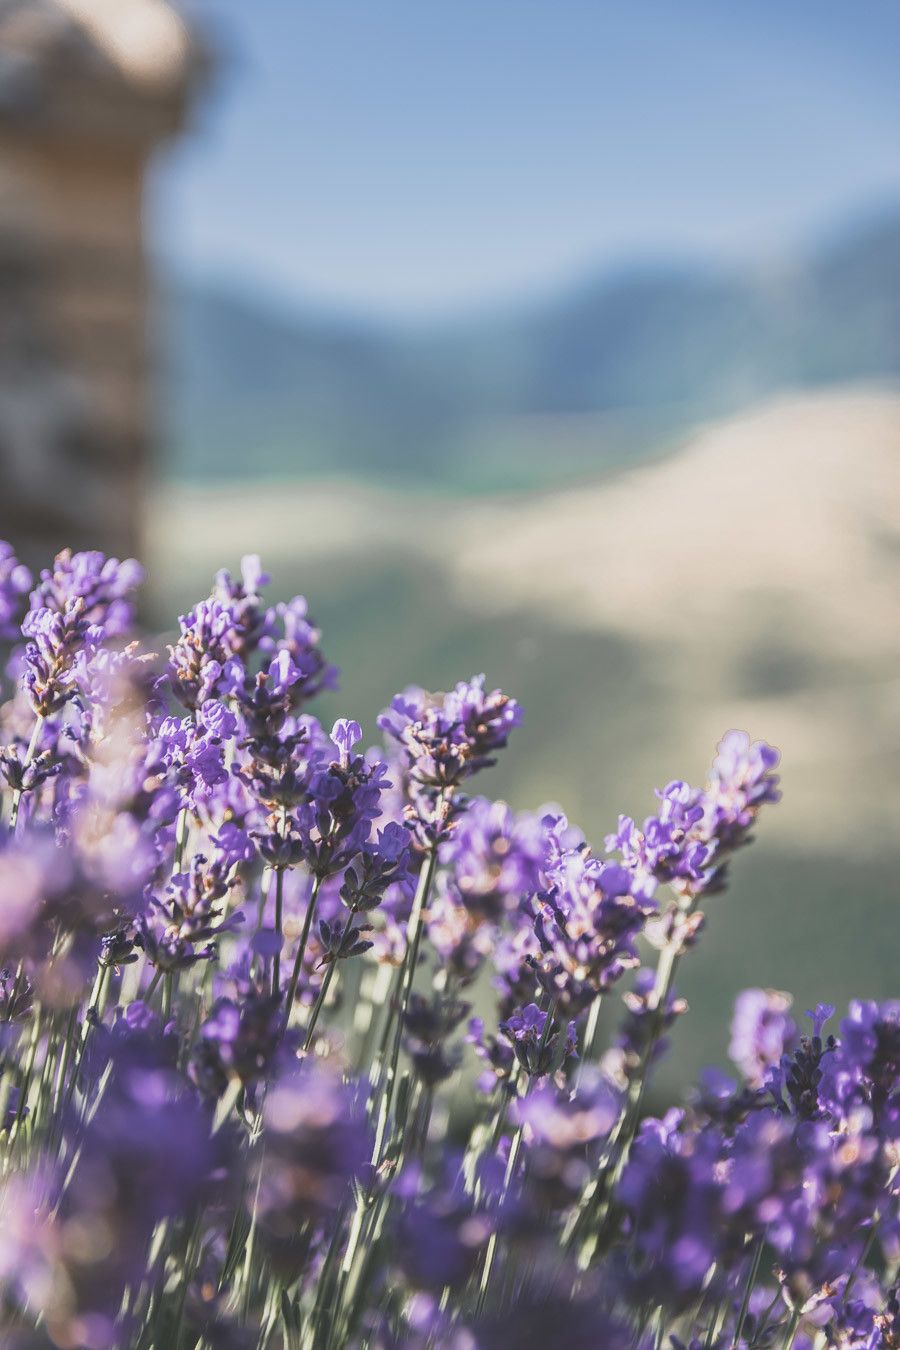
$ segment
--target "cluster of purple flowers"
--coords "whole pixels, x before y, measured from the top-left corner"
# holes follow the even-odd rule
[[[747,1063],[748,1036],[736,1037],[740,1066],[751,1071],[745,1087],[718,1078],[689,1110],[671,1110],[663,1120],[647,1120],[640,1128],[621,1181],[618,1198],[627,1214],[636,1253],[631,1273],[667,1307],[682,1308],[702,1296],[725,1308],[723,1327],[737,1295],[764,1258],[779,1302],[768,1312],[770,1333],[784,1305],[791,1309],[797,1326],[826,1331],[825,1345],[879,1345],[876,1322],[886,1304],[872,1271],[895,1269],[900,1252],[896,1163],[896,1068],[884,1098],[876,1087],[879,1074],[868,1055],[859,1056],[853,1029],[865,1022],[868,1045],[896,1043],[899,1005],[853,1005],[837,1036],[822,1039],[822,1027],[834,1010],[822,1007],[812,1014],[813,1034],[799,1037],[793,1049],[773,1053],[772,1028],[756,1016],[757,1053]],[[871,1298],[866,1312],[854,1303],[855,1333],[849,1340],[842,1325],[856,1285]],[[767,1343],[758,1321],[748,1343]],[[770,1066],[762,1083],[758,1066],[767,1059]],[[751,991],[773,1003],[772,991]]]
[[[670,1350],[896,1350],[900,1346],[898,1168],[900,1141],[900,1004],[855,1003],[834,1031],[834,1009],[819,1005],[805,1030],[784,992],[751,989],[738,996],[729,1047],[740,1078],[710,1072],[681,1107],[647,1118],[643,1090],[685,1008],[674,979],[707,922],[699,906],[725,887],[729,862],[777,794],[777,751],[734,731],[723,739],[704,787],[671,782],[643,827],[624,817],[598,853],[557,809],[527,814],[467,792],[523,720],[518,704],[477,677],[442,695],[407,689],[380,718],[387,749],[368,749],[352,717],[323,728],[310,704],[337,682],[303,598],[270,605],[260,559],[247,558],[182,619],[166,658],[142,649],[133,632],[139,565],[67,550],[36,581],[0,541],[0,637],[10,643],[0,752],[0,1345],[40,1350],[449,1347],[461,1350],[555,1345]],[[618,1030],[605,1037],[601,1005],[624,1003]]]

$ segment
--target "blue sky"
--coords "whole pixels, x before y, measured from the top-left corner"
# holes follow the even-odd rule
[[[185,269],[290,302],[297,298],[362,310],[423,314],[531,294],[619,260],[682,254],[716,257],[782,255],[853,212],[900,200],[900,5],[894,0],[637,0],[193,0],[192,7],[223,54],[216,83],[188,138],[160,163],[149,203],[159,249]]]

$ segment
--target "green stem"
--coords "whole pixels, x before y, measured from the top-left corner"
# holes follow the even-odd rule
[[[22,766],[23,774],[31,764],[35,757],[44,721],[43,715],[37,714]],[[23,794],[23,788],[19,787],[14,790],[11,803],[9,828],[11,833],[15,833],[17,825],[21,801]]]
[[[337,963],[336,961],[331,961],[328,965],[324,978],[312,1010],[303,1049],[304,1053],[308,1052],[311,1044],[320,1012],[327,996]]]
[[[285,1012],[286,1022],[289,1023],[292,1009],[295,1000],[303,963],[317,902],[321,878],[317,875],[314,880],[306,912],[295,958],[285,1004]]]
[[[582,1056],[575,1075],[575,1084],[576,1088],[580,1085],[585,1067],[593,1058],[597,1036],[602,999],[601,995],[597,993],[591,1005],[586,1025],[582,1051]]]
[[[476,1314],[480,1315],[483,1309],[498,1243],[496,1229],[489,1237],[481,1273],[479,1291],[476,1306]],[[522,1144],[523,1132],[521,1124],[513,1136],[498,1205],[502,1208],[506,1200],[514,1177]],[[536,1061],[539,1066],[542,1061],[553,1028],[559,1000],[552,998],[548,1007],[540,1041]],[[544,1076],[529,1073],[527,1079],[528,1085],[536,1076]],[[563,1029],[560,1028],[558,1034],[563,1035]]]
[[[252,1278],[258,1215],[258,1205],[263,1169],[263,1156],[259,1157],[258,1170],[251,1216],[251,1222],[245,1245],[241,1277],[242,1289],[242,1300],[243,1320],[245,1325],[249,1314],[252,1298]]]
[[[841,1303],[845,1306],[849,1298],[853,1286],[860,1271],[865,1265],[872,1250],[877,1234],[878,1225],[880,1218],[880,1213],[877,1209],[873,1215],[869,1231],[861,1253],[849,1276],[843,1292]]]
[[[485,1251],[485,1255],[480,1278],[478,1298],[476,1304],[476,1316],[480,1316],[483,1310],[498,1243],[496,1228],[491,1233]],[[518,1127],[510,1147],[500,1200],[501,1209],[507,1195],[516,1169],[522,1141],[522,1128]]]
[[[792,1314],[788,1324],[782,1350],[791,1350],[800,1324],[800,1312],[796,1309]]]
[[[87,1046],[95,1021],[102,1017],[111,971],[111,967],[101,960],[98,967],[89,1005],[82,1024],[79,1042],[71,1077],[66,1094],[66,1106],[70,1103],[74,1094]]]
[[[519,1086],[523,1071],[518,1061],[514,1060],[508,1078],[500,1082],[497,1089],[499,1098],[491,1123],[485,1122],[485,1126],[488,1130],[488,1142],[486,1148],[482,1145],[482,1137],[474,1135],[463,1163],[467,1191],[473,1194],[476,1204],[480,1202],[482,1193],[482,1178],[476,1174],[477,1159],[484,1152],[493,1155],[496,1151],[503,1134],[509,1102],[519,1095]]]
[[[40,1009],[34,1018],[31,1037],[22,1079],[16,1115],[10,1131],[9,1141],[10,1149],[15,1142],[20,1131],[31,1087],[42,1028],[42,1013]],[[9,1153],[6,1160],[8,1165],[9,1159]]]
[[[653,1016],[650,1033],[641,1056],[639,1066],[630,1086],[624,1134],[619,1150],[619,1162],[617,1166],[617,1178],[627,1158],[640,1116],[640,1112],[647,1081],[647,1071],[662,1030],[666,1006],[680,958],[681,933],[678,929],[661,952],[658,964],[652,997],[652,1012]]]
[[[58,1117],[63,1101],[63,1094],[70,1060],[72,1056],[74,1043],[74,1033],[77,1020],[77,1007],[73,1007],[70,1012],[66,1027],[63,1050],[58,1067],[54,1093],[53,1110],[54,1116]]]
[[[757,1278],[762,1258],[764,1246],[764,1240],[761,1236],[757,1242],[752,1259],[732,1340],[732,1350],[737,1350],[743,1330],[749,1307],[750,1300]]]
[[[173,865],[173,875],[180,873],[183,865],[183,858],[188,832],[188,809],[184,806],[179,813],[176,826],[176,844]]]
[[[149,1005],[152,998],[163,976],[162,970],[157,969],[154,974],[148,987],[144,995],[143,1002]]]
[[[354,1058],[355,1071],[360,1077],[366,1066],[370,1066],[370,1087],[377,1086],[381,1060],[386,1048],[386,1041],[382,1024],[384,1020],[381,1015],[388,997],[395,972],[386,964],[378,964],[373,968],[364,966],[364,979],[367,971],[369,981],[368,988],[364,985],[365,993],[361,992],[361,997],[366,1007],[368,1021],[361,1033],[358,1050]],[[378,1049],[372,1054],[373,1043],[378,1040]]]
[[[392,1023],[392,1012],[398,1006],[405,964],[405,952],[404,957],[393,973],[385,1001],[387,1013],[383,1020],[377,1050],[373,1059],[369,1075],[370,1092],[370,1104],[374,1101],[385,1073],[385,1063],[391,1039]]]
[[[587,1220],[597,1217],[598,1221],[593,1232],[589,1234],[579,1254],[578,1262],[580,1269],[586,1269],[596,1249],[603,1217],[609,1209],[609,1200],[625,1168],[639,1121],[649,1068],[653,1053],[662,1031],[666,1007],[681,954],[682,926],[680,921],[660,954],[650,1006],[653,1021],[636,1070],[630,1081],[624,1109],[610,1141],[614,1153],[601,1177],[593,1180],[583,1195],[565,1236],[566,1245],[570,1244],[582,1233]],[[678,901],[677,917],[682,921],[691,915],[697,898],[688,896]]]
[[[325,1002],[338,960],[334,959],[329,964],[311,1014],[304,1046],[304,1053],[308,1052],[311,1045],[318,1017]],[[358,905],[352,905],[349,910],[348,918],[344,930],[344,936],[349,931],[358,912]]]
[[[276,869],[275,880],[275,913],[274,918],[276,935],[278,944],[273,954],[272,975],[272,995],[277,995],[280,990],[281,959],[283,940],[283,896],[284,868],[280,866]]]
[[[357,1252],[365,1230],[367,1213],[370,1207],[379,1169],[389,1139],[388,1126],[398,1072],[404,1015],[415,974],[422,929],[422,915],[427,904],[436,868],[437,856],[437,841],[431,845],[421,871],[407,927],[407,940],[404,960],[398,972],[396,1007],[390,1008],[384,1034],[385,1048],[389,1042],[393,1016],[393,1040],[386,1080],[381,1094],[369,1184],[358,1194],[347,1245],[342,1264],[336,1312],[336,1326],[341,1325],[340,1319],[343,1314],[345,1331],[352,1325],[355,1289],[360,1277],[357,1271],[354,1279]],[[382,1211],[380,1206],[376,1206],[371,1226],[377,1225]]]
[[[379,1168],[388,1140],[388,1123],[396,1083],[405,1014],[416,971],[422,931],[422,916],[427,904],[436,869],[437,855],[437,843],[432,843],[420,875],[407,929],[407,944],[404,964],[401,969],[398,1005],[394,1012],[394,1031],[388,1073],[381,1101],[372,1160],[373,1173]]]

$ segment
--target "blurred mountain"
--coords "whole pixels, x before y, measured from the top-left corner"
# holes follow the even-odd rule
[[[589,477],[655,452],[698,422],[746,407],[774,392],[861,379],[892,380],[900,377],[900,214],[883,214],[850,227],[794,265],[729,271],[676,265],[618,271],[517,310],[415,327],[282,309],[233,293],[183,282],[169,284],[164,295],[168,474],[183,478],[295,478],[348,476],[468,491],[534,487]]]

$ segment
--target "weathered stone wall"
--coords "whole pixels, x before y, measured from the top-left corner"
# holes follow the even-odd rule
[[[39,0],[10,4],[0,0],[0,537],[13,539],[22,555],[37,563],[62,545],[98,547],[121,556],[139,551],[142,485],[153,434],[148,386],[147,293],[142,216],[144,172],[157,144],[181,123],[192,67],[190,50],[185,47],[177,70],[168,62],[163,83],[135,82],[89,30],[71,18],[68,5]],[[150,0],[119,0],[120,6],[139,8]],[[149,6],[158,18],[159,2]]]

